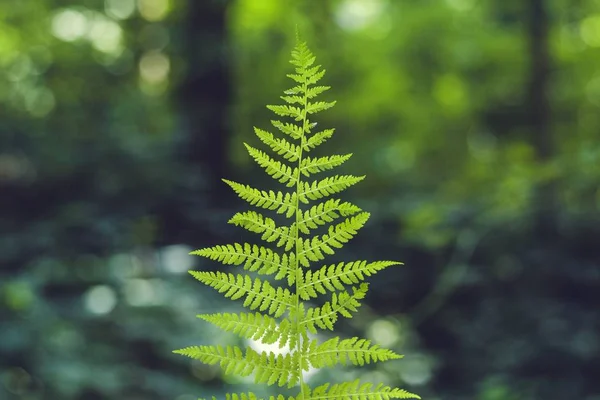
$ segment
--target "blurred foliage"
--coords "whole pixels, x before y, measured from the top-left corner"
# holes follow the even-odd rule
[[[3,0],[0,9],[0,399],[195,399],[206,390],[214,393],[225,389],[219,371],[172,357],[171,349],[200,343],[217,334],[193,315],[229,306],[220,297],[201,289],[183,273],[189,268],[219,268],[187,256],[189,249],[237,240],[240,233],[224,224],[241,203],[217,183],[229,165],[228,178],[271,185],[243,151],[242,141],[254,142],[251,126],[267,128],[269,115],[262,105],[273,103],[288,84],[284,79],[296,24],[326,69],[331,98],[339,102],[317,122],[337,130],[327,152],[355,153],[345,172],[366,171],[368,179],[350,193],[374,218],[341,257],[404,260],[407,266],[379,277],[360,316],[339,327],[349,335],[358,333],[407,355],[404,359],[361,374],[410,388],[430,399],[599,399],[600,320],[600,211],[600,2],[596,0],[436,0],[204,0],[88,0],[75,3],[57,0]],[[547,78],[539,80],[533,68],[541,46],[547,50]],[[320,371],[313,381],[350,379],[349,372]],[[537,115],[536,93],[549,107]],[[535,27],[542,27],[542,41],[533,41]],[[224,344],[237,339],[219,335]]]

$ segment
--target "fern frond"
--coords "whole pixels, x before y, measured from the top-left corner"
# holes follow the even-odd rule
[[[330,199],[315,205],[314,205],[308,210],[302,213],[299,221],[298,222],[298,228],[302,233],[309,234],[311,229],[315,229],[326,224],[331,222],[340,216],[349,216],[362,211],[360,208],[348,202],[342,202],[338,199]]]
[[[260,140],[265,144],[269,146],[272,150],[285,159],[291,162],[295,162],[299,159],[300,155],[299,151],[300,147],[282,138],[275,138],[273,134],[269,132],[255,127],[254,129],[255,133]]]
[[[335,105],[336,101],[322,101],[317,97],[331,87],[317,84],[326,73],[305,43],[298,40],[292,54],[293,73],[286,75],[296,83],[280,97],[284,104],[268,105],[268,109],[283,118],[270,121],[277,132],[272,133],[255,127],[254,131],[259,140],[267,147],[265,151],[244,143],[249,155],[275,180],[288,187],[289,192],[256,189],[251,186],[223,179],[239,197],[256,207],[272,211],[293,219],[290,223],[276,223],[277,219],[254,210],[235,213],[228,222],[260,235],[261,240],[282,249],[278,252],[266,247],[245,243],[218,245],[191,252],[227,265],[243,266],[243,270],[273,277],[277,284],[263,277],[210,271],[189,271],[193,277],[232,300],[243,300],[243,307],[253,312],[201,314],[197,317],[245,340],[253,340],[268,345],[278,344],[285,354],[276,355],[272,352],[258,352],[249,347],[245,351],[236,346],[202,346],[186,347],[175,352],[222,368],[225,374],[254,375],[254,382],[288,387],[299,386],[299,394],[286,397],[281,394],[270,396],[267,400],[382,400],[419,397],[403,390],[378,384],[362,383],[358,380],[335,385],[325,384],[312,389],[304,380],[303,373],[313,368],[331,367],[337,364],[362,366],[367,363],[397,359],[400,355],[358,337],[347,339],[333,338],[321,343],[308,336],[320,330],[332,330],[339,316],[351,318],[360,306],[368,290],[366,278],[390,266],[402,263],[391,261],[357,261],[320,266],[316,271],[307,268],[343,247],[369,219],[369,214],[353,204],[329,197],[346,189],[363,180],[364,176],[336,175],[319,180],[304,181],[313,175],[332,170],[347,161],[353,154],[340,154],[308,158],[309,153],[332,137],[334,129],[316,130],[317,122],[311,121],[312,116]],[[259,400],[255,393],[226,393],[225,400]],[[322,295],[330,296],[321,306],[312,306],[307,302]],[[312,230],[326,228],[315,235]]]
[[[369,276],[373,275],[382,270],[390,266],[404,264],[400,262],[390,261],[380,261],[368,263],[367,261],[355,261],[347,263],[341,262],[336,265],[325,266],[314,272],[310,270],[306,272],[302,283],[298,288],[298,293],[303,300],[307,300],[318,297],[319,294],[325,294],[330,291],[344,290],[346,285],[358,284]]]
[[[271,275],[277,273],[274,279],[281,279],[285,277],[292,264],[293,266],[295,259],[295,253],[281,255],[268,248],[255,245],[234,243],[236,244],[218,245],[208,248],[193,251],[189,254],[206,257],[212,260],[220,262],[226,265],[239,265],[244,264],[242,269],[264,275]]]
[[[347,154],[343,155],[339,155],[327,156],[316,158],[311,158],[307,157],[302,160],[300,166],[300,171],[303,175],[308,177],[312,174],[332,169],[342,164],[350,158],[353,154]]]
[[[264,352],[258,353],[251,348],[247,348],[245,354],[238,346],[193,346],[174,351],[175,353],[199,360],[206,364],[211,365],[219,364],[226,375],[235,374],[242,376],[248,376],[254,373],[254,382],[272,385],[276,383],[280,386],[294,387],[299,379],[299,370],[295,364],[297,364],[297,357],[292,357],[292,354],[280,355],[276,355],[271,352],[268,353]]]
[[[228,222],[252,232],[262,234],[261,239],[270,242],[277,241],[276,246],[285,248],[285,252],[291,250],[296,241],[295,227],[294,223],[291,227],[277,227],[273,219],[265,217],[262,214],[252,211],[236,213]]]
[[[371,383],[361,383],[358,379],[354,381],[331,385],[327,383],[317,387],[311,391],[310,388],[306,388],[307,393],[304,400],[336,400],[340,399],[355,400],[378,400],[401,399],[421,399],[418,395],[409,392],[402,389],[394,388],[381,384],[375,385]]]
[[[258,312],[254,313],[235,313],[201,314],[196,316],[226,331],[234,333],[242,338],[255,340],[267,344],[278,343],[281,349],[288,343],[295,344],[294,339],[292,325],[288,318],[284,318],[279,324],[276,319],[270,316]]]
[[[246,296],[243,306],[253,310],[265,311],[277,318],[282,315],[288,308],[293,306],[292,299],[292,295],[289,290],[280,287],[275,288],[266,281],[255,278],[254,281],[247,275],[207,271],[189,271],[192,276],[201,282],[215,289],[226,297],[235,300]]]
[[[333,330],[334,324],[337,320],[338,313],[347,318],[352,318],[351,312],[356,312],[358,308],[361,304],[359,300],[364,298],[368,289],[368,283],[362,283],[359,287],[352,287],[353,293],[351,294],[346,291],[342,291],[338,293],[333,293],[330,301],[326,302],[323,306],[309,309],[305,311],[301,309],[303,316],[300,323],[301,328],[305,328],[313,334],[317,334],[317,328]]]
[[[362,211],[361,213],[352,217],[348,218],[341,223],[335,226],[330,226],[327,234],[320,236],[316,236],[311,239],[306,239],[299,242],[298,260],[304,266],[308,267],[311,261],[320,261],[326,256],[322,253],[331,254],[335,253],[334,248],[342,248],[344,243],[348,242],[366,222],[371,214]]]
[[[238,196],[252,205],[275,211],[279,214],[285,213],[288,218],[295,214],[296,208],[296,193],[286,193],[270,191],[263,191],[235,182],[224,179],[222,180],[229,185],[235,191]]]
[[[370,341],[366,339],[360,339],[357,337],[341,340],[337,336],[319,344],[317,340],[310,341],[309,349],[305,356],[312,366],[316,368],[328,367],[332,367],[338,364],[346,365],[351,364],[361,366],[367,363],[383,361],[402,358],[403,357],[390,350],[381,348],[377,345],[371,345]]]
[[[340,192],[357,183],[363,180],[366,176],[342,175],[338,176],[328,177],[322,180],[311,182],[313,183],[305,182],[301,182],[302,189],[298,195],[299,200],[308,205],[309,200],[315,200]]]
[[[296,185],[296,181],[299,169],[290,167],[281,162],[275,160],[263,152],[245,143],[244,144],[248,152],[261,167],[272,177],[288,187],[292,187]]]
[[[309,152],[326,141],[333,136],[335,129],[328,129],[315,133],[310,137],[305,142],[302,147],[305,152]]]

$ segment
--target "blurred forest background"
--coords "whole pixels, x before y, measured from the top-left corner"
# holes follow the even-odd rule
[[[231,310],[234,304],[192,279],[185,270],[221,267],[187,253],[194,249],[238,240],[241,230],[225,223],[234,212],[249,208],[220,179],[224,177],[260,187],[273,187],[273,182],[252,163],[241,142],[259,145],[251,126],[266,128],[272,115],[267,109],[290,84],[285,77],[296,25],[328,73],[323,82],[333,87],[323,99],[339,101],[336,107],[318,116],[319,125],[336,128],[336,135],[322,150],[323,154],[354,152],[342,172],[367,175],[367,180],[341,195],[373,214],[369,223],[341,254],[340,259],[400,259],[407,265],[379,273],[359,316],[338,325],[342,335],[364,335],[407,356],[360,371],[361,378],[402,386],[429,399],[525,400],[600,399],[600,0],[105,0],[1,0],[0,5],[0,400],[193,400],[200,396],[222,395],[230,383],[252,386],[248,381],[221,377],[220,371],[172,354],[170,350],[196,344],[237,341],[195,318],[195,313]],[[310,381],[349,379],[359,372],[353,369],[320,371]]]

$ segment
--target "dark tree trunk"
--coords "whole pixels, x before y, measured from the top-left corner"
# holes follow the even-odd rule
[[[229,0],[188,0],[182,36],[183,44],[183,52],[186,56],[187,62],[186,78],[179,89],[180,108],[184,113],[184,126],[188,134],[183,151],[186,159],[195,170],[189,171],[206,177],[212,203],[220,201],[225,186],[220,179],[227,176],[227,156],[229,129],[227,118],[227,109],[230,102],[231,90],[229,76],[228,44],[225,15]]]
[[[230,0],[187,0],[178,24],[173,27],[175,52],[183,56],[183,78],[173,92],[179,113],[180,128],[177,155],[180,169],[177,192],[169,202],[163,204],[156,212],[160,217],[161,243],[204,243],[215,234],[209,230],[210,220],[223,217],[215,213],[216,209],[224,209],[224,203],[236,198],[229,188],[220,179],[232,176],[227,172],[228,158],[228,142],[230,135],[230,125],[228,121],[228,108],[231,103],[231,86],[229,76],[228,39],[226,23],[226,13]]]
[[[551,160],[555,152],[551,129],[551,112],[548,94],[549,85],[550,59],[548,44],[549,19],[546,0],[528,0],[528,28],[530,59],[530,80],[528,104],[530,116],[529,122],[532,135],[532,141],[539,164],[544,164]],[[535,201],[537,210],[537,232],[544,235],[555,232],[555,221],[554,214],[556,210],[556,202],[555,185],[551,183],[544,183],[538,188]]]

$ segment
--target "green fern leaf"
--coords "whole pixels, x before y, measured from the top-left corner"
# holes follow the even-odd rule
[[[304,132],[302,127],[291,123],[284,123],[278,120],[271,120],[271,124],[280,131],[290,136],[294,139],[298,140],[302,137]]]
[[[299,369],[295,366],[296,362],[290,354],[282,355],[276,355],[270,351],[269,353],[263,352],[259,353],[248,347],[245,353],[237,346],[193,346],[174,351],[175,353],[199,360],[206,364],[211,365],[219,364],[226,375],[235,374],[242,376],[248,376],[255,373],[255,383],[267,383],[270,385],[276,383],[280,386],[285,386],[292,387],[299,381]]]
[[[312,183],[302,182],[302,188],[298,195],[299,200],[308,205],[309,200],[315,200],[338,193],[363,180],[366,176],[341,175],[343,176],[337,176],[329,177],[319,181],[313,181]]]
[[[340,399],[355,400],[377,400],[400,399],[420,399],[419,396],[404,390],[395,388],[391,388],[382,384],[374,385],[371,383],[361,383],[359,379],[354,381],[331,385],[327,383],[317,387],[311,392],[308,387],[306,391],[308,395],[303,399],[308,400],[336,400]]]
[[[224,179],[222,180],[229,185],[237,193],[239,197],[247,201],[252,205],[275,211],[279,214],[285,213],[288,218],[292,216],[296,211],[296,193],[291,193],[273,192],[272,190],[268,192],[255,189],[247,185],[241,184]]]
[[[329,199],[327,201],[314,205],[308,210],[303,213],[300,220],[298,222],[298,229],[305,234],[310,234],[310,229],[315,229],[326,224],[331,222],[340,216],[349,216],[357,213],[361,211],[360,208],[348,202],[342,202],[338,199]]]
[[[348,154],[344,155],[340,155],[328,156],[317,158],[305,158],[301,163],[300,171],[303,175],[308,177],[312,174],[332,169],[342,164],[350,158],[353,154]]]
[[[236,334],[242,338],[255,340],[267,344],[278,343],[281,349],[289,343],[293,343],[294,339],[292,325],[289,319],[283,319],[280,323],[273,317],[256,312],[257,313],[243,313],[203,314],[196,316],[226,331]]]
[[[271,158],[263,152],[245,143],[244,144],[248,152],[261,167],[263,167],[270,176],[289,187],[296,185],[296,177],[298,173],[298,168],[292,168]]]
[[[226,400],[266,400],[258,397],[253,393],[250,392],[246,393],[226,393]],[[271,396],[267,400],[300,400],[291,396],[286,398],[285,396],[281,395]],[[213,397],[213,400],[217,399]],[[202,398],[198,400],[203,400]]]
[[[305,311],[301,310],[300,328],[305,328],[313,334],[317,334],[317,328],[324,329],[333,330],[334,324],[337,320],[338,313],[347,318],[352,318],[351,312],[356,312],[361,303],[360,302],[365,296],[368,289],[368,284],[362,283],[359,287],[352,287],[353,293],[351,294],[346,291],[342,291],[338,293],[333,293],[330,301],[326,302],[322,307],[310,308]]]
[[[290,162],[296,162],[300,157],[300,147],[282,138],[275,138],[273,134],[255,127],[254,129],[255,133],[260,140],[265,144],[269,146],[272,150],[285,159]]]
[[[299,242],[298,251],[298,258],[300,263],[306,267],[310,266],[310,261],[319,261],[325,258],[324,253],[332,255],[336,252],[332,248],[342,248],[344,243],[348,242],[367,221],[370,214],[365,211],[355,216],[348,218],[343,222],[335,226],[330,226],[327,234],[320,237],[316,236],[311,239],[307,239]]]
[[[286,252],[287,251],[291,250],[296,241],[295,225],[288,227],[276,227],[275,221],[269,218],[265,217],[261,214],[253,211],[246,211],[248,212],[236,213],[228,222],[246,229],[252,232],[262,234],[261,239],[270,242],[278,241],[276,242],[277,247],[284,247]]]
[[[332,137],[335,130],[333,129],[327,129],[314,134],[306,140],[306,141],[302,146],[303,151],[309,152],[320,145],[325,142]]]
[[[302,110],[298,107],[291,106],[287,105],[269,105],[266,107],[276,114],[280,116],[285,116],[294,118],[295,121],[300,121],[304,118],[304,114]]]
[[[253,375],[256,383],[291,387],[298,386],[298,395],[285,397],[281,394],[270,396],[268,400],[380,400],[420,397],[400,389],[355,381],[312,388],[305,382],[304,373],[311,369],[350,364],[360,366],[369,363],[398,359],[400,355],[358,337],[346,339],[334,337],[321,343],[308,336],[322,330],[332,330],[339,317],[353,318],[369,288],[364,279],[400,262],[391,261],[356,261],[322,266],[314,271],[311,266],[344,246],[369,219],[369,214],[354,204],[332,197],[363,180],[365,176],[337,175],[307,182],[306,177],[336,168],[348,160],[353,154],[310,157],[306,155],[332,137],[334,129],[315,131],[317,123],[307,118],[333,107],[337,102],[316,99],[330,86],[314,85],[323,78],[325,73],[305,43],[299,42],[292,52],[293,73],[287,75],[296,83],[280,97],[285,104],[266,107],[283,119],[270,121],[278,135],[255,127],[254,132],[270,153],[244,143],[249,154],[273,179],[286,186],[290,192],[257,189],[250,186],[224,179],[237,195],[252,206],[285,215],[288,221],[281,222],[253,210],[234,213],[229,223],[259,235],[262,241],[280,248],[280,252],[256,244],[236,243],[204,248],[191,253],[223,264],[241,267],[246,273],[236,274],[218,271],[189,271],[193,277],[232,300],[241,300],[243,308],[252,312],[200,314],[199,318],[245,340],[253,340],[266,345],[277,344],[284,353],[258,352],[249,347],[244,350],[237,346],[191,346],[174,352],[208,364],[219,365],[225,374]],[[259,400],[254,393],[227,393],[226,400]],[[321,306],[313,307],[308,302],[323,295],[330,296]],[[326,234],[315,234],[311,231],[324,227]],[[249,273],[256,273],[262,277],[251,277]],[[311,204],[303,210],[300,204]]]
[[[362,366],[367,363],[403,358],[401,356],[387,349],[383,349],[376,345],[371,345],[369,340],[356,337],[350,339],[340,340],[337,336],[320,344],[315,340],[310,342],[309,349],[305,356],[313,367],[317,368],[328,367],[332,367],[338,364],[346,365],[350,364]]]
[[[299,295],[304,300],[317,297],[321,294],[325,294],[329,291],[331,292],[345,289],[345,285],[359,284],[361,281],[390,266],[399,265],[403,263],[392,261],[381,261],[368,263],[367,261],[356,261],[347,263],[340,262],[336,265],[325,266],[314,272],[307,270],[302,284],[298,286]]]
[[[328,86],[316,86],[309,89],[305,92],[307,98],[309,99],[313,98],[326,91],[330,89],[330,87]]]
[[[277,317],[281,316],[288,308],[293,306],[292,301],[293,297],[289,290],[280,287],[276,288],[270,285],[268,281],[263,281],[258,278],[252,279],[247,275],[236,275],[229,273],[206,271],[190,271],[190,274],[199,281],[215,289],[226,297],[235,300],[246,296],[243,305],[251,310],[267,311],[271,315]]]
[[[295,257],[294,253],[280,255],[270,249],[261,246],[235,243],[236,244],[219,245],[209,248],[193,251],[189,254],[206,257],[212,260],[218,261],[226,265],[243,265],[243,269],[249,271],[264,275],[271,275],[276,273],[275,279],[281,279],[288,275],[288,271],[294,263]]]
[[[231,393],[227,393],[226,396],[226,400],[258,400],[258,399],[254,393],[242,393],[238,394],[234,393],[230,394]]]
[[[323,111],[332,107],[336,104],[335,100],[334,102],[320,102],[308,103],[306,108],[306,112],[309,114],[314,114],[318,112]]]

